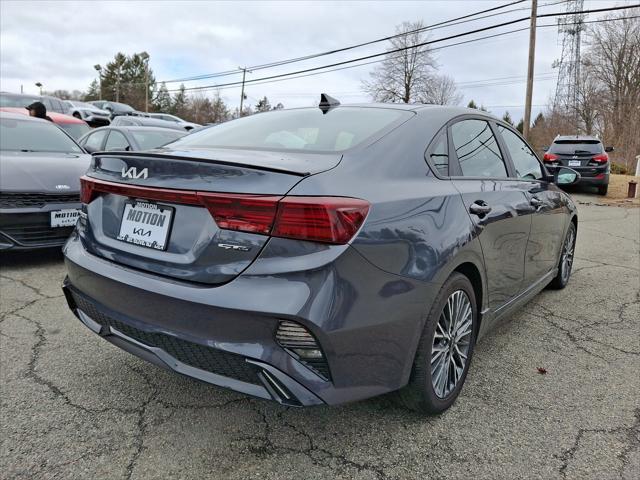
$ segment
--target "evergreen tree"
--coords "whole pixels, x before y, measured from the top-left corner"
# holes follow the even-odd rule
[[[521,119],[518,123],[516,127],[516,128],[522,135],[523,131],[524,123],[524,119]]]
[[[153,102],[153,106],[154,110],[158,112],[167,113],[171,112],[172,108],[172,101],[171,96],[164,82],[162,82]]]
[[[148,55],[146,52],[136,53],[128,57],[119,51],[112,61],[108,62],[101,72],[102,89],[103,99],[129,104],[133,107],[139,110],[144,110],[145,104],[145,91],[147,82],[149,87],[148,98],[153,100],[153,95],[155,88],[155,79],[151,68],[148,72],[148,83],[147,80],[147,73]]]
[[[504,116],[503,114],[502,120],[509,124],[513,126],[514,124],[512,119],[508,111],[505,111]]]
[[[181,84],[179,90],[175,95],[173,101],[171,114],[172,113],[182,118],[188,116],[187,105],[187,99],[184,84]]]
[[[265,112],[271,110],[272,108],[266,96],[263,97],[263,98],[259,100],[255,107],[255,111],[256,113]]]
[[[100,99],[100,87],[99,83],[97,79],[94,79],[89,86],[89,87],[86,93],[83,98],[84,101],[91,101]]]

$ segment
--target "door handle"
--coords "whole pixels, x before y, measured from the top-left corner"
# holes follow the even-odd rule
[[[534,196],[530,198],[530,204],[536,208],[537,209],[541,208],[543,206],[544,202],[538,198]]]
[[[484,217],[493,209],[483,201],[480,200],[473,203],[469,208],[470,213],[474,214],[480,217]]]

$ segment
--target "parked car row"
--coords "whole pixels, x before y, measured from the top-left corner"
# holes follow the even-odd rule
[[[138,111],[129,105],[117,102],[102,100],[87,102],[71,100],[63,100],[50,96],[26,95],[0,92],[0,108],[24,108],[35,102],[42,102],[46,108],[48,113],[54,113],[72,116],[92,127],[98,127],[108,125],[117,120],[116,125],[128,125],[149,126],[190,131],[201,126],[197,124],[188,122],[174,115],[163,113],[147,113]],[[129,119],[125,120],[121,117]]]

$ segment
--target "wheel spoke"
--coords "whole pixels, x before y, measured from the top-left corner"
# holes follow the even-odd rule
[[[431,353],[431,369],[432,385],[437,396],[444,399],[453,392],[463,376],[468,359],[473,329],[473,310],[468,295],[462,290],[457,290],[449,296],[440,315],[434,334]]]

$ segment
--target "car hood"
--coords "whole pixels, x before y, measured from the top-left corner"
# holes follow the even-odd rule
[[[89,166],[92,157],[87,154],[8,152],[0,152],[0,191],[9,192],[21,192],[70,193],[79,192],[80,188],[79,178],[85,173]]]

